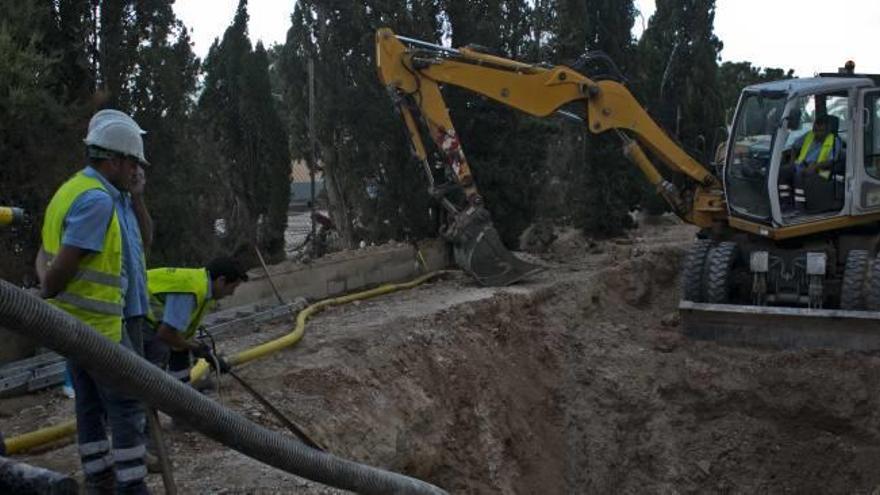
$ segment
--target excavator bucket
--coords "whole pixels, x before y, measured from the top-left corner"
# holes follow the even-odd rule
[[[507,286],[544,269],[539,266],[519,259],[504,246],[497,231],[493,225],[487,211],[481,208],[467,210],[458,214],[453,224],[444,234],[454,243],[454,257],[457,264],[484,286]]]
[[[725,344],[764,347],[780,349],[815,349],[819,348],[864,351],[880,351],[880,312],[759,306],[724,304],[696,303],[689,301],[681,301],[679,306],[684,332],[688,337],[700,340],[709,340]]]

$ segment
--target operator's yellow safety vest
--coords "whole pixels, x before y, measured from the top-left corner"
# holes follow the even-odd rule
[[[825,138],[822,143],[817,161],[817,163],[827,161],[834,147],[835,138],[833,134],[829,133]],[[814,133],[810,130],[806,136],[796,161],[798,164],[803,163],[814,140]],[[822,170],[818,174],[827,180],[830,176],[830,171],[826,170]]]
[[[122,236],[116,210],[114,206],[112,218],[108,226],[101,251],[85,255],[79,264],[77,273],[62,291],[53,298],[49,302],[87,324],[112,341],[121,342],[124,301],[121,276],[122,268]],[[69,210],[77,198],[88,190],[99,189],[109,193],[100,180],[79,172],[63,184],[55,194],[48,205],[42,229],[42,246],[51,261],[61,249],[65,219]]]
[[[147,318],[155,328],[161,323],[164,312],[165,300],[165,295],[169,293],[183,293],[192,294],[196,299],[196,306],[190,317],[183,337],[188,340],[194,336],[206,310],[213,305],[214,300],[207,297],[210,278],[206,269],[170,268],[154,268],[147,271],[147,282],[150,301],[150,313]]]

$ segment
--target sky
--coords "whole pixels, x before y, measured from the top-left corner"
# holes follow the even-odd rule
[[[877,41],[873,34],[880,26],[880,1],[873,0],[716,0],[715,33],[725,45],[721,55],[723,61],[749,61],[758,66],[792,68],[798,76],[807,77],[817,72],[834,72],[848,59],[855,60],[857,72],[880,73],[880,55],[876,53]],[[175,12],[191,30],[196,54],[203,58],[214,39],[221,36],[232,20],[238,0],[177,0],[174,5]],[[266,47],[285,41],[295,0],[249,0],[249,33],[253,41],[262,40]],[[638,37],[654,10],[655,0],[635,0],[642,17],[636,19],[634,34]]]

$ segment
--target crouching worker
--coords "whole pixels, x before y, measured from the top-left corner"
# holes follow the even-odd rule
[[[194,337],[205,313],[219,300],[232,294],[241,283],[248,280],[247,273],[237,260],[226,257],[213,259],[205,268],[160,268],[148,270],[147,281],[150,303],[150,312],[144,338],[144,357],[186,384],[190,379],[191,355],[205,359],[212,367],[219,366],[219,371],[226,372],[231,368],[223,358],[214,354],[210,346],[197,341]]]

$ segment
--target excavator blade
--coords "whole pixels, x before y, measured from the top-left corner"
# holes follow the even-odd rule
[[[699,303],[681,301],[679,306],[684,332],[690,338],[714,341],[725,344],[754,346],[781,349],[816,349],[820,348],[865,351],[880,351],[880,312],[827,309],[818,309]]]
[[[542,271],[543,267],[521,260],[511,253],[503,244],[497,231],[493,225],[487,211],[481,208],[467,210],[458,214],[452,227],[446,234],[454,243],[454,257],[457,264],[484,286],[507,286],[535,273]]]

